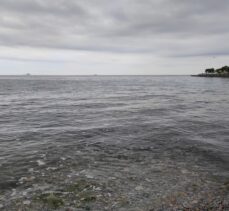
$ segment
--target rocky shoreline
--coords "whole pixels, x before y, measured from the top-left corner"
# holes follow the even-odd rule
[[[4,191],[0,193],[0,210],[7,211],[51,211],[55,210],[62,211],[156,211],[192,211],[220,211],[229,209],[229,181],[224,179],[220,176],[212,176],[205,172],[201,172],[199,168],[188,168],[181,163],[175,163],[167,160],[148,163],[136,163],[118,171],[112,175],[108,175],[105,177],[103,172],[96,170],[84,160],[81,166],[74,160],[68,158],[62,159],[54,166],[41,165],[28,172],[28,175],[18,180],[16,187]],[[145,165],[148,170],[144,176],[138,171],[139,165]],[[118,157],[124,163],[123,157]]]
[[[229,78],[229,74],[209,74],[201,73],[203,74],[191,75],[193,77],[212,77],[210,78],[214,77],[227,78]]]
[[[178,210],[187,211],[204,211],[202,210],[211,211],[229,210],[228,197],[227,193],[229,184],[225,183],[220,185],[216,182],[215,183],[207,181],[205,182],[198,180],[192,184],[185,186],[183,191],[178,191],[155,198],[150,199],[151,197],[145,190],[146,187],[139,185],[134,188],[135,195],[143,195],[152,203],[148,204],[143,203],[137,198],[133,199],[130,194],[117,190],[115,181],[104,182],[100,182],[93,179],[85,178],[77,178],[68,183],[61,184],[55,189],[44,188],[44,186],[37,187],[31,192],[32,188],[28,188],[23,191],[13,189],[9,196],[10,200],[5,201],[5,203],[0,205],[2,209],[0,210],[23,211],[30,211],[28,210],[38,211],[42,210],[47,211],[57,210],[62,211],[112,211],[118,210],[123,211],[163,211],[161,210],[174,211]],[[137,201],[139,205],[135,205]],[[18,197],[13,197],[14,195]]]

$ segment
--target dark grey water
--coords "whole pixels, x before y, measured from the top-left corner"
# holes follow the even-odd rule
[[[154,196],[166,193],[183,187],[194,178],[204,174],[206,178],[217,177],[223,180],[228,179],[229,171],[229,80],[217,78],[201,78],[185,76],[130,76],[44,77],[33,76],[27,77],[0,77],[0,203],[9,194],[13,196],[25,190],[35,184],[25,185],[25,178],[33,178],[39,186],[46,185],[47,189],[54,189],[56,184],[52,178],[58,174],[59,183],[68,179],[82,176],[99,181],[110,180],[115,180],[116,192],[126,194],[129,201],[131,201],[131,190],[140,191],[151,187],[147,194]],[[134,195],[134,200],[138,199],[145,203],[148,199]],[[132,182],[126,178],[132,177]]]

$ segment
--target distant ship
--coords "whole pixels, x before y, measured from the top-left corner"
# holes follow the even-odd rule
[[[31,76],[31,74],[29,73],[27,73],[26,76]]]

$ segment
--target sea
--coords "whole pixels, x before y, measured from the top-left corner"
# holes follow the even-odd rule
[[[225,78],[209,78],[184,76],[36,76],[0,76],[0,210],[17,210],[22,207],[31,207],[27,210],[42,210],[41,207],[57,208],[68,207],[80,210],[148,210],[152,208],[163,210],[162,206],[168,207],[173,206],[193,207],[211,194],[214,201],[219,195],[221,201],[228,199],[229,165],[229,80]],[[51,194],[62,199],[57,207],[46,200],[39,200],[41,195]],[[78,192],[73,200],[73,195],[68,195],[71,184],[78,184]],[[89,198],[80,196],[89,186],[94,195]]]

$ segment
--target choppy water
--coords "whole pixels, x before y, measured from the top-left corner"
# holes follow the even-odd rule
[[[5,196],[12,191],[25,190],[29,186],[24,186],[23,178],[40,175],[36,182],[40,186],[45,185],[52,189],[56,184],[51,178],[59,174],[59,182],[82,175],[87,178],[104,181],[113,178],[116,182],[117,192],[126,193],[131,201],[131,190],[140,191],[150,186],[148,193],[152,195],[163,194],[169,190],[178,189],[186,185],[185,180],[191,181],[193,175],[203,174],[207,177],[217,176],[223,180],[228,179],[229,169],[229,80],[217,78],[203,78],[184,76],[122,76],[40,77],[36,76],[24,77],[6,77],[0,77],[0,193],[3,202]],[[146,203],[147,199],[134,194],[133,199]],[[132,177],[132,182],[126,178]]]

